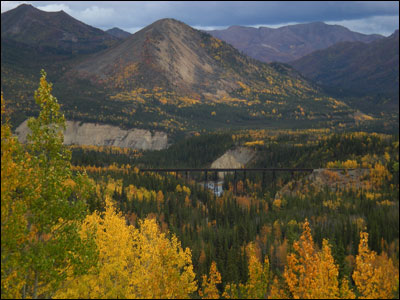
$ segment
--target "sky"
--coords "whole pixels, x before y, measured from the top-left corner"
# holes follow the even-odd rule
[[[197,29],[209,30],[218,29],[224,29],[234,25],[257,27],[263,26],[275,28],[287,25],[320,21],[330,24],[342,25],[353,31],[369,34],[375,33],[388,36],[399,28],[399,1],[394,1],[1,1],[1,13],[14,8],[22,3],[29,3],[39,9],[47,11],[58,11],[63,10],[75,18],[89,25],[105,30],[115,27],[133,33],[161,18],[173,18],[181,21]]]

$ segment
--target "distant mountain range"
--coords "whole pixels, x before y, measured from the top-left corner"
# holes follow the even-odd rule
[[[398,30],[390,36],[377,40],[368,44],[360,42],[345,42],[336,44],[326,49],[316,51],[290,63],[294,67],[307,77],[321,85],[326,87],[338,94],[346,95],[371,96],[379,96],[383,99],[387,97],[385,105],[390,108],[399,108],[399,32]]]
[[[338,124],[354,123],[354,110],[345,103],[326,94],[318,86],[287,64],[277,63],[263,63],[241,53],[232,46],[206,33],[173,19],[162,19],[125,38],[114,37],[122,31],[115,29],[106,32],[87,25],[69,16],[64,12],[50,13],[41,11],[29,5],[21,5],[15,9],[2,14],[1,55],[1,75],[2,90],[12,112],[15,123],[20,123],[28,116],[34,114],[33,90],[37,87],[41,68],[48,72],[48,79],[54,83],[54,93],[58,98],[68,119],[112,124],[129,128],[137,127],[174,132],[209,129],[234,128],[250,128],[334,126]]]
[[[240,26],[232,26],[224,30],[217,30],[207,31],[212,35],[230,44],[247,55],[264,62],[287,62],[295,60],[314,51],[326,48],[339,42],[350,41],[358,41],[368,43],[384,37],[376,34],[367,35],[351,31],[343,26],[335,25],[328,25],[322,22],[316,22],[312,23],[292,25],[276,28],[261,27],[257,28]]]
[[[106,31],[106,32],[110,34],[115,37],[119,38],[124,39],[130,36],[131,35],[130,33],[123,30],[117,27],[115,27],[113,28]]]

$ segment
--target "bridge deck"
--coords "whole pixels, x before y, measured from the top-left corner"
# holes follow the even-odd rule
[[[139,172],[207,172],[233,172],[238,171],[245,172],[249,171],[249,172],[253,171],[260,172],[312,172],[315,168],[147,168],[145,169],[139,169]],[[335,171],[354,170],[352,169],[338,169],[340,168],[333,169],[332,167],[331,171]]]

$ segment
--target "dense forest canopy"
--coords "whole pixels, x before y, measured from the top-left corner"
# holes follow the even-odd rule
[[[28,122],[32,133],[24,146],[12,135],[2,95],[1,144],[1,222],[2,298],[189,298],[399,298],[399,148],[398,135],[361,132],[339,133],[329,129],[278,130],[246,130],[194,135],[160,152],[131,150],[112,147],[67,147],[63,145],[64,116],[43,71],[35,98],[40,114]],[[258,154],[250,164],[255,167],[302,167],[321,168],[322,172],[311,176],[299,174],[278,174],[263,181],[259,173],[238,179],[237,191],[233,194],[233,179],[230,173],[224,179],[224,193],[220,197],[198,184],[195,177],[172,174],[140,173],[139,168],[145,166],[159,166],[206,167],[225,152],[240,145],[251,148]],[[354,176],[353,168],[367,170]],[[347,169],[339,172],[335,168]]]

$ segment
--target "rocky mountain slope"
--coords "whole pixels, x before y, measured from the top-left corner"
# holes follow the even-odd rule
[[[176,93],[190,95],[197,93],[203,96],[211,95],[218,98],[226,96],[232,91],[241,88],[239,81],[254,88],[271,88],[278,85],[288,93],[294,93],[302,88],[291,87],[280,84],[288,80],[295,80],[306,89],[311,90],[312,86],[294,71],[287,67],[261,64],[242,55],[232,47],[179,21],[172,19],[162,19],[134,34],[122,43],[105,51],[98,53],[73,67],[73,78],[88,78],[94,83],[108,84],[112,87],[121,89],[138,88],[152,89],[157,86]]]
[[[358,41],[368,43],[384,37],[377,34],[367,35],[351,31],[343,26],[335,25],[328,25],[322,22],[315,22],[313,23],[301,24],[285,26],[278,28],[261,27],[257,28],[240,26],[232,26],[224,30],[219,30],[207,31],[212,35],[232,45],[239,50],[253,58],[266,62],[270,62],[274,61],[281,62],[290,62],[314,51],[326,48],[339,42],[350,41]]]

